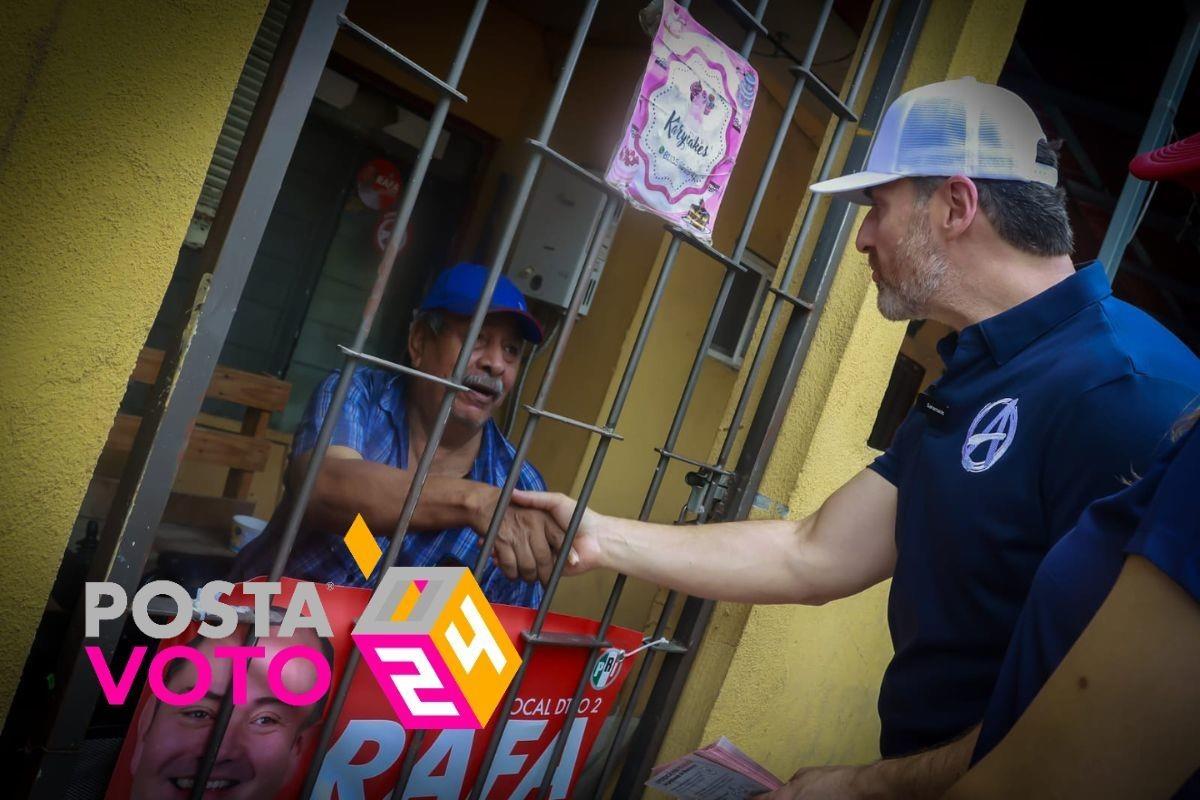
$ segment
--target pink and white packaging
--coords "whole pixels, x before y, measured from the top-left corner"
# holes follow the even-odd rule
[[[621,190],[634,206],[655,214],[709,243],[716,217],[748,125],[758,88],[758,74],[748,62],[700,25],[673,0],[666,0],[634,110],[605,176],[607,183]]]

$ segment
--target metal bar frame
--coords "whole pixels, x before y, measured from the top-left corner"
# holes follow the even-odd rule
[[[843,103],[837,93],[816,75],[811,65],[806,62],[789,68],[793,72],[809,81],[811,90],[826,107],[842,120],[854,123],[858,122],[858,118],[848,103]]]
[[[735,259],[720,252],[710,245],[698,239],[688,231],[669,224],[666,229],[670,235],[682,242],[687,244],[694,249],[723,265],[732,272],[746,272],[748,268]]]
[[[682,394],[665,441],[639,516],[643,520],[648,519],[664,478],[669,459],[662,451],[674,451],[709,348],[716,331],[716,327],[733,283],[734,275],[728,272],[722,283],[696,353]],[[754,193],[730,261],[739,264],[744,255],[775,164],[799,104],[806,82],[805,76],[798,76],[795,80],[761,175]],[[806,55],[806,63],[811,64],[815,57],[819,43],[832,10],[832,0],[825,0]],[[623,579],[618,577],[618,584],[624,585]]]
[[[200,272],[207,276],[196,299],[203,302],[169,348],[117,491],[88,580],[116,581],[132,594],[139,581],[178,468],[178,457],[187,440],[187,431],[200,407],[269,216],[262,209],[272,209],[337,29],[336,18],[346,0],[313,0],[296,4],[269,69],[264,88],[239,151],[206,248]],[[30,798],[61,798],[72,774],[72,762],[92,715],[100,691],[84,655],[82,598],[62,651],[71,661],[52,710],[45,716],[50,725]],[[112,624],[103,628],[97,644],[107,661],[111,658],[123,625]]]
[[[549,141],[598,5],[599,0],[586,0],[537,134],[533,138],[537,143]],[[492,261],[491,284],[495,281],[506,259],[543,157],[542,149],[534,147],[526,166],[522,180]],[[501,497],[497,504],[474,571],[477,578],[482,573],[523,463],[523,454],[518,453],[507,478]],[[418,731],[409,742],[401,770],[391,796],[395,800],[401,799],[425,737],[423,731]],[[570,533],[558,560],[545,594],[545,598],[531,631],[535,635],[540,634],[548,607],[547,600],[552,598],[569,550]],[[582,285],[585,276],[592,272],[599,249],[600,236],[594,233],[590,251],[572,302],[582,302]],[[548,370],[557,365],[570,332],[565,325],[559,336]],[[490,769],[502,727],[493,733],[489,753],[480,768],[480,775],[485,776]],[[608,198],[601,215],[601,225],[611,224],[616,205]],[[430,436],[427,452],[434,450],[445,425],[436,425]],[[484,299],[477,311],[477,321],[481,324],[493,286],[486,286]],[[465,369],[469,349],[464,347],[461,366]],[[398,551],[390,553],[386,563],[393,564]],[[472,343],[477,332],[477,325],[467,337]],[[540,417],[531,414],[527,422],[527,427]],[[398,533],[407,527],[407,520],[403,518]],[[601,437],[602,447],[610,441],[610,437]],[[504,720],[510,710],[511,703],[506,703]],[[529,660],[524,659],[518,680]],[[409,494],[415,506],[415,491]],[[444,402],[444,410],[448,414],[449,404]],[[532,642],[525,650],[528,654],[533,647]],[[542,404],[535,402],[539,411]]]
[[[558,166],[584,180],[597,189],[611,196],[621,198],[620,190],[608,184],[603,178],[582,167],[564,156],[543,142],[531,138],[526,141],[527,145],[540,153]]]
[[[548,419],[587,431],[606,438],[622,441],[625,438],[610,428],[606,428],[579,421],[538,408],[530,404],[526,404],[522,407],[531,415]]]
[[[373,365],[387,370],[404,374],[441,385],[452,391],[469,391],[469,387],[459,382],[442,378],[413,368],[370,355],[338,344],[337,349],[351,360]]]
[[[420,78],[428,85],[437,91],[462,103],[467,103],[467,98],[454,85],[442,80],[358,25],[349,20],[344,14],[338,14],[338,24],[349,33],[375,48],[394,61],[400,64],[410,73]]]
[[[717,0],[717,4],[721,7],[740,25],[748,32],[765,37],[769,35],[769,31],[762,21],[762,16],[751,12],[737,0]]]
[[[815,328],[809,314],[793,314],[787,319],[778,353],[765,380],[763,397],[750,424],[736,469],[739,479],[727,511],[732,516],[749,514],[766,465],[764,460],[753,458],[756,451],[769,449],[774,445]],[[874,131],[888,103],[898,94],[931,0],[900,0],[887,47],[867,98],[861,128]],[[844,201],[833,201],[828,210],[797,296],[813,298],[815,309],[822,307],[832,273],[832,258],[843,251],[849,225],[855,214],[855,208]],[[869,137],[855,136],[852,141],[842,171],[853,171],[865,165],[870,145]],[[761,351],[774,335],[778,317],[773,324],[770,320],[758,347]],[[744,389],[739,405],[743,416],[748,408],[750,389]],[[733,444],[728,442],[722,449],[731,452]]]
[[[780,288],[772,287],[768,291],[778,299],[787,303],[799,309],[810,311],[814,310],[814,304],[811,302],[790,294]]]
[[[351,347],[341,349],[346,357],[328,414],[324,420],[293,508],[290,513],[268,580],[274,582],[281,577],[296,540],[301,522],[357,365],[394,267],[403,237],[391,237],[380,260],[375,281],[364,308],[362,319]],[[426,134],[397,211],[397,224],[401,231],[408,224],[452,100],[463,97],[454,88],[460,78],[488,1],[476,0],[444,87],[434,108]],[[434,379],[448,386],[435,427],[437,436],[422,457],[402,513],[396,536],[389,547],[386,563],[393,563],[398,552],[402,532],[406,530],[428,472],[454,398],[460,389],[471,347],[463,346],[449,382],[414,371],[418,377]],[[233,711],[231,690],[223,699],[190,793],[192,800],[201,800]],[[355,649],[334,697],[334,705],[322,726],[318,752],[306,776],[305,795],[311,793],[336,720],[359,660]],[[473,342],[479,330],[498,276],[495,266],[488,277],[481,302],[472,319],[465,341]],[[385,53],[418,77],[427,78],[429,73],[379,41]],[[332,38],[324,51],[311,54],[322,70],[332,46]],[[372,363],[399,371],[410,371],[403,366],[372,358]],[[346,28],[349,22],[339,13],[331,21]],[[253,645],[255,638],[252,632],[247,635],[246,644]],[[307,96],[310,101],[315,89],[315,83]]]
[[[811,68],[825,27],[832,11],[832,1],[823,6],[817,25],[801,66],[793,69],[796,77],[783,118],[745,223],[733,256],[740,259],[744,253],[772,169],[803,91],[812,75]],[[703,364],[703,360],[723,307],[726,292],[719,295],[699,350],[666,444],[660,450],[660,459],[642,510],[642,520],[649,517],[671,453]],[[883,0],[850,88],[847,103],[823,101],[838,119],[834,140],[827,150],[822,172],[827,174],[832,168],[841,140],[836,133],[844,133],[854,116],[838,110],[852,108],[871,60],[871,56],[891,0]],[[643,660],[629,700],[623,708],[614,743],[622,739],[638,700],[651,672],[653,659],[649,656]],[[779,278],[779,286],[786,287],[790,285],[797,260],[807,241],[811,221],[795,239],[787,267]],[[660,635],[680,598],[679,592],[669,591],[654,635]],[[728,456],[727,447],[723,446],[721,456],[714,465],[697,465],[713,474],[731,474],[724,468]],[[770,332],[769,326],[760,341],[754,360],[760,363],[765,354]],[[725,440],[727,445],[736,439],[740,421],[736,413]],[[702,629],[689,631],[689,641],[685,645],[690,653],[698,644]],[[779,300],[791,298],[780,290],[771,288],[775,300],[772,311],[785,307]],[[614,767],[611,752],[602,773],[601,784],[606,784]],[[622,775],[620,791],[631,791],[628,775]],[[744,390],[738,406],[749,402],[749,391]],[[753,366],[745,385],[753,389]],[[815,203],[810,201],[806,216],[811,219]],[[709,496],[703,505],[708,508],[713,484],[710,480]],[[805,302],[796,299],[796,307],[804,307]],[[686,658],[690,665],[691,657],[683,654],[675,659]],[[695,521],[704,523],[705,515]]]
[[[798,295],[812,297],[813,313],[791,314],[748,438],[742,449],[736,474],[741,478],[731,499],[720,512],[720,519],[742,519],[747,517],[768,459],[761,454],[771,452],[816,327],[813,323],[829,291],[836,260],[845,248],[855,214],[845,202],[830,204]],[[687,651],[665,659],[628,750],[636,756],[627,762],[614,789],[613,797],[639,797],[670,724],[670,710],[675,707],[716,604],[710,600],[690,596],[684,601],[675,630],[675,639],[683,643]],[[888,43],[864,108],[862,127],[873,132],[884,109],[900,90],[931,0],[900,0]],[[850,91],[847,105],[852,107],[889,9],[883,0]],[[869,137],[855,137],[842,170],[853,171],[865,164]],[[798,261],[811,229],[814,199],[810,200],[806,221],[795,239],[789,262]],[[740,424],[731,424],[718,464],[726,462]],[[771,342],[774,324],[769,319],[756,351],[756,361]],[[838,133],[845,135],[843,118],[827,152],[826,167],[839,150]],[[753,367],[738,403],[743,415],[754,382]],[[781,313],[787,300],[777,297],[771,311]],[[784,275],[778,285],[787,287],[792,276]],[[677,598],[674,591],[668,595],[668,602]],[[635,705],[630,701],[624,713]]]
[[[718,466],[695,460],[665,449],[661,447],[657,447],[653,449],[661,455],[665,459],[678,461],[696,467],[700,469],[731,476],[736,474],[732,471]]]
[[[668,227],[671,238],[604,426],[593,425],[546,411],[545,404],[603,245],[604,233],[620,211],[622,200],[599,179],[548,145],[599,1],[585,1],[538,133],[528,141],[532,151],[499,238],[485,286],[449,380],[368,354],[363,350],[397,258],[401,237],[392,237],[383,255],[353,343],[338,348],[344,357],[340,378],[285,527],[268,580],[277,581],[284,572],[357,365],[363,363],[441,384],[447,389],[387,551],[367,583],[373,588],[397,559],[457,393],[461,391],[469,357],[543,160],[577,175],[607,192],[605,202],[534,403],[525,406],[528,416],[514,460],[486,532],[474,570],[477,578],[484,570],[540,420],[546,418],[589,431],[599,439],[561,549],[531,628],[523,633],[525,648],[523,663],[509,689],[470,796],[480,797],[535,647],[575,647],[590,651],[562,726],[570,730],[591,669],[603,647],[627,578],[617,576],[595,636],[565,636],[542,631],[574,540],[612,439],[622,439],[616,429],[683,242],[725,267],[724,274],[671,425],[638,518],[648,519],[671,461],[697,466],[708,485],[744,474],[724,466],[749,401],[749,388],[740,397],[736,416],[716,464],[695,461],[674,451],[734,277],[746,268],[741,262],[803,91],[807,88],[838,118],[837,131],[821,171],[827,176],[846,130],[856,119],[851,111],[891,0],[883,0],[845,104],[811,70],[834,0],[825,0],[805,57],[794,71],[794,83],[732,254],[724,254],[679,228]],[[309,80],[289,85],[290,143],[283,157],[274,159],[276,193],[338,27],[367,42],[439,92],[429,128],[398,208],[398,229],[409,221],[452,101],[467,101],[457,88],[488,2],[476,0],[446,80],[440,79],[349,20],[343,14],[345,0],[314,0],[304,28],[319,27],[326,38],[278,59],[272,70],[302,71]],[[651,644],[619,718],[617,733],[604,759],[598,791],[603,791],[618,765],[615,754],[649,678],[656,650],[667,658],[649,701],[662,713],[634,734],[654,747],[641,747],[620,774],[617,797],[636,796],[670,716],[660,698],[677,698],[712,607],[687,598],[672,642]],[[815,203],[810,203],[787,265],[772,293],[775,301],[746,386],[757,376],[773,329],[786,307],[803,308],[802,325],[818,311],[827,291],[830,264],[845,242],[851,214],[829,212],[802,290],[795,296],[786,293],[813,225]],[[361,659],[354,649],[330,700],[315,757],[306,774],[302,796],[312,796],[338,718]],[[242,271],[223,308],[224,325],[209,345],[213,364],[267,219],[257,219],[257,237],[236,240]],[[232,694],[225,697],[197,772],[191,797],[201,799],[232,712]],[[762,22],[769,0],[759,0],[753,15],[737,1],[722,0],[721,5],[747,30],[740,51],[746,58],[760,35],[770,37]],[[391,798],[402,798],[425,736],[416,731],[409,743]],[[547,798],[568,737],[558,736],[539,785],[539,798]],[[671,591],[655,625],[653,640],[662,638],[683,596]],[[183,436],[154,439],[155,430],[145,437],[174,458]],[[778,355],[771,376],[788,355],[792,366],[804,357],[800,345]],[[223,205],[234,225],[249,215],[242,206]],[[198,407],[192,410],[176,405],[176,422],[188,423]],[[875,107],[881,76],[868,103],[868,120]],[[761,469],[766,450],[756,448],[752,460]],[[257,170],[256,156],[244,148],[242,157]],[[706,505],[696,522],[706,522],[713,508]],[[161,483],[163,503],[174,473]],[[898,84],[898,70],[890,74],[889,92]],[[214,237],[224,248],[235,246],[229,238]],[[820,272],[815,291],[807,279]],[[922,11],[927,0],[912,0]],[[748,513],[739,505],[733,515]]]
[[[781,131],[764,168],[748,217],[748,223],[733,258],[727,257],[676,228],[668,227],[672,239],[610,411],[605,428],[615,429],[630,388],[664,290],[678,254],[680,242],[686,241],[726,267],[721,293],[706,330],[705,340],[702,344],[674,426],[676,439],[702,364],[736,271],[745,271],[740,262],[755,217],[795,109],[792,104],[780,127]],[[609,439],[603,437],[598,443],[544,597],[532,629],[535,635],[540,632],[588,501],[598,479],[600,469],[607,452]],[[511,714],[512,701],[520,689],[529,661],[525,658],[502,704],[502,714],[493,733],[470,797],[474,800],[479,797],[486,782],[501,736]],[[581,675],[564,719],[562,731],[570,730],[591,670],[599,653],[593,649]],[[539,799],[548,797],[555,772],[568,738],[560,735],[556,740],[539,789]],[[624,576],[618,576],[601,619],[597,638],[604,638],[614,614],[625,582]],[[742,57],[748,57],[758,33],[756,26],[749,26],[741,48]],[[760,0],[753,18],[760,24],[769,0]],[[482,565],[494,534],[490,530],[479,560]],[[658,636],[671,613],[665,608],[657,626]],[[503,493],[493,523],[494,528],[505,502]],[[831,9],[833,0],[827,0],[826,8]],[[518,461],[514,463],[514,472],[522,462]],[[665,450],[675,445],[670,440]]]

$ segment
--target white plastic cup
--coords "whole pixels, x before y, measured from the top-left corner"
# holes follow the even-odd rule
[[[245,515],[234,515],[233,520],[233,531],[231,539],[231,548],[235,553],[240,551],[244,546],[262,534],[268,521],[251,516]]]

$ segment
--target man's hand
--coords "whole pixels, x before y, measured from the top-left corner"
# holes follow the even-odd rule
[[[871,790],[864,785],[864,767],[852,766],[807,767],[801,769],[781,788],[772,792],[756,796],[758,800],[844,800],[848,798],[879,798],[888,797],[886,793]]]
[[[837,766],[804,768],[798,771],[786,785],[775,792],[758,796],[772,800],[822,800],[826,798],[903,798],[907,800],[921,800],[941,797],[959,777],[965,773],[979,732],[977,725],[960,738],[945,745],[909,756],[882,760],[862,766]]]
[[[505,510],[494,545],[493,557],[504,575],[510,579],[548,583],[554,564],[555,556],[561,549],[564,537],[564,528],[553,516],[542,510],[512,504]],[[477,508],[472,526],[482,536],[487,532],[501,491],[493,487],[481,487],[481,493],[476,502]]]
[[[505,513],[494,546],[494,559],[507,578],[528,581],[540,581],[543,585],[548,583],[554,566],[555,555],[561,548],[564,532],[551,516],[541,511],[510,506]]]
[[[568,558],[566,574],[576,575],[604,565],[602,563],[599,535],[605,517],[587,508],[583,515],[573,543],[572,552]],[[561,493],[554,493],[517,490],[513,493],[513,503],[526,509],[548,514],[564,532],[568,526],[577,506],[576,501]],[[555,548],[555,554],[561,547],[561,538]]]
[[[361,454],[347,447],[330,446],[304,520],[305,530],[344,530],[357,514],[361,514],[373,531],[393,531],[397,526],[403,503],[411,487],[411,473],[406,470],[364,460]],[[509,579],[549,582],[555,555],[561,548],[565,524],[559,525],[552,516],[543,510],[513,506],[507,509],[500,526],[492,556]],[[409,527],[413,531],[433,531],[469,526],[482,537],[490,525],[501,491],[498,487],[459,478],[431,474],[427,480]],[[304,453],[294,459],[288,473],[290,491],[297,492],[311,454]]]

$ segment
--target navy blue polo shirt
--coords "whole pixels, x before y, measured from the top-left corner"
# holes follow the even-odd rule
[[[1028,301],[943,340],[938,348],[946,370],[931,390],[948,409],[936,423],[920,410],[911,411],[888,449],[870,467],[899,488],[896,528],[897,560],[889,598],[888,619],[895,652],[880,690],[881,754],[890,758],[945,743],[980,722],[1021,608],[1040,561],[1092,501],[1117,491],[1128,477],[1145,470],[1182,408],[1200,393],[1200,359],[1148,315],[1113,297],[1100,264],[1095,262]]]
[[[1129,553],[1143,556],[1200,603],[1200,462],[1200,426],[1195,426],[1135,484],[1088,507],[1077,524],[1047,555],[1038,570],[987,708],[973,761],[985,756],[1009,731],[1068,652],[1110,592]],[[1174,797],[1200,799],[1200,773],[1194,773]]]

